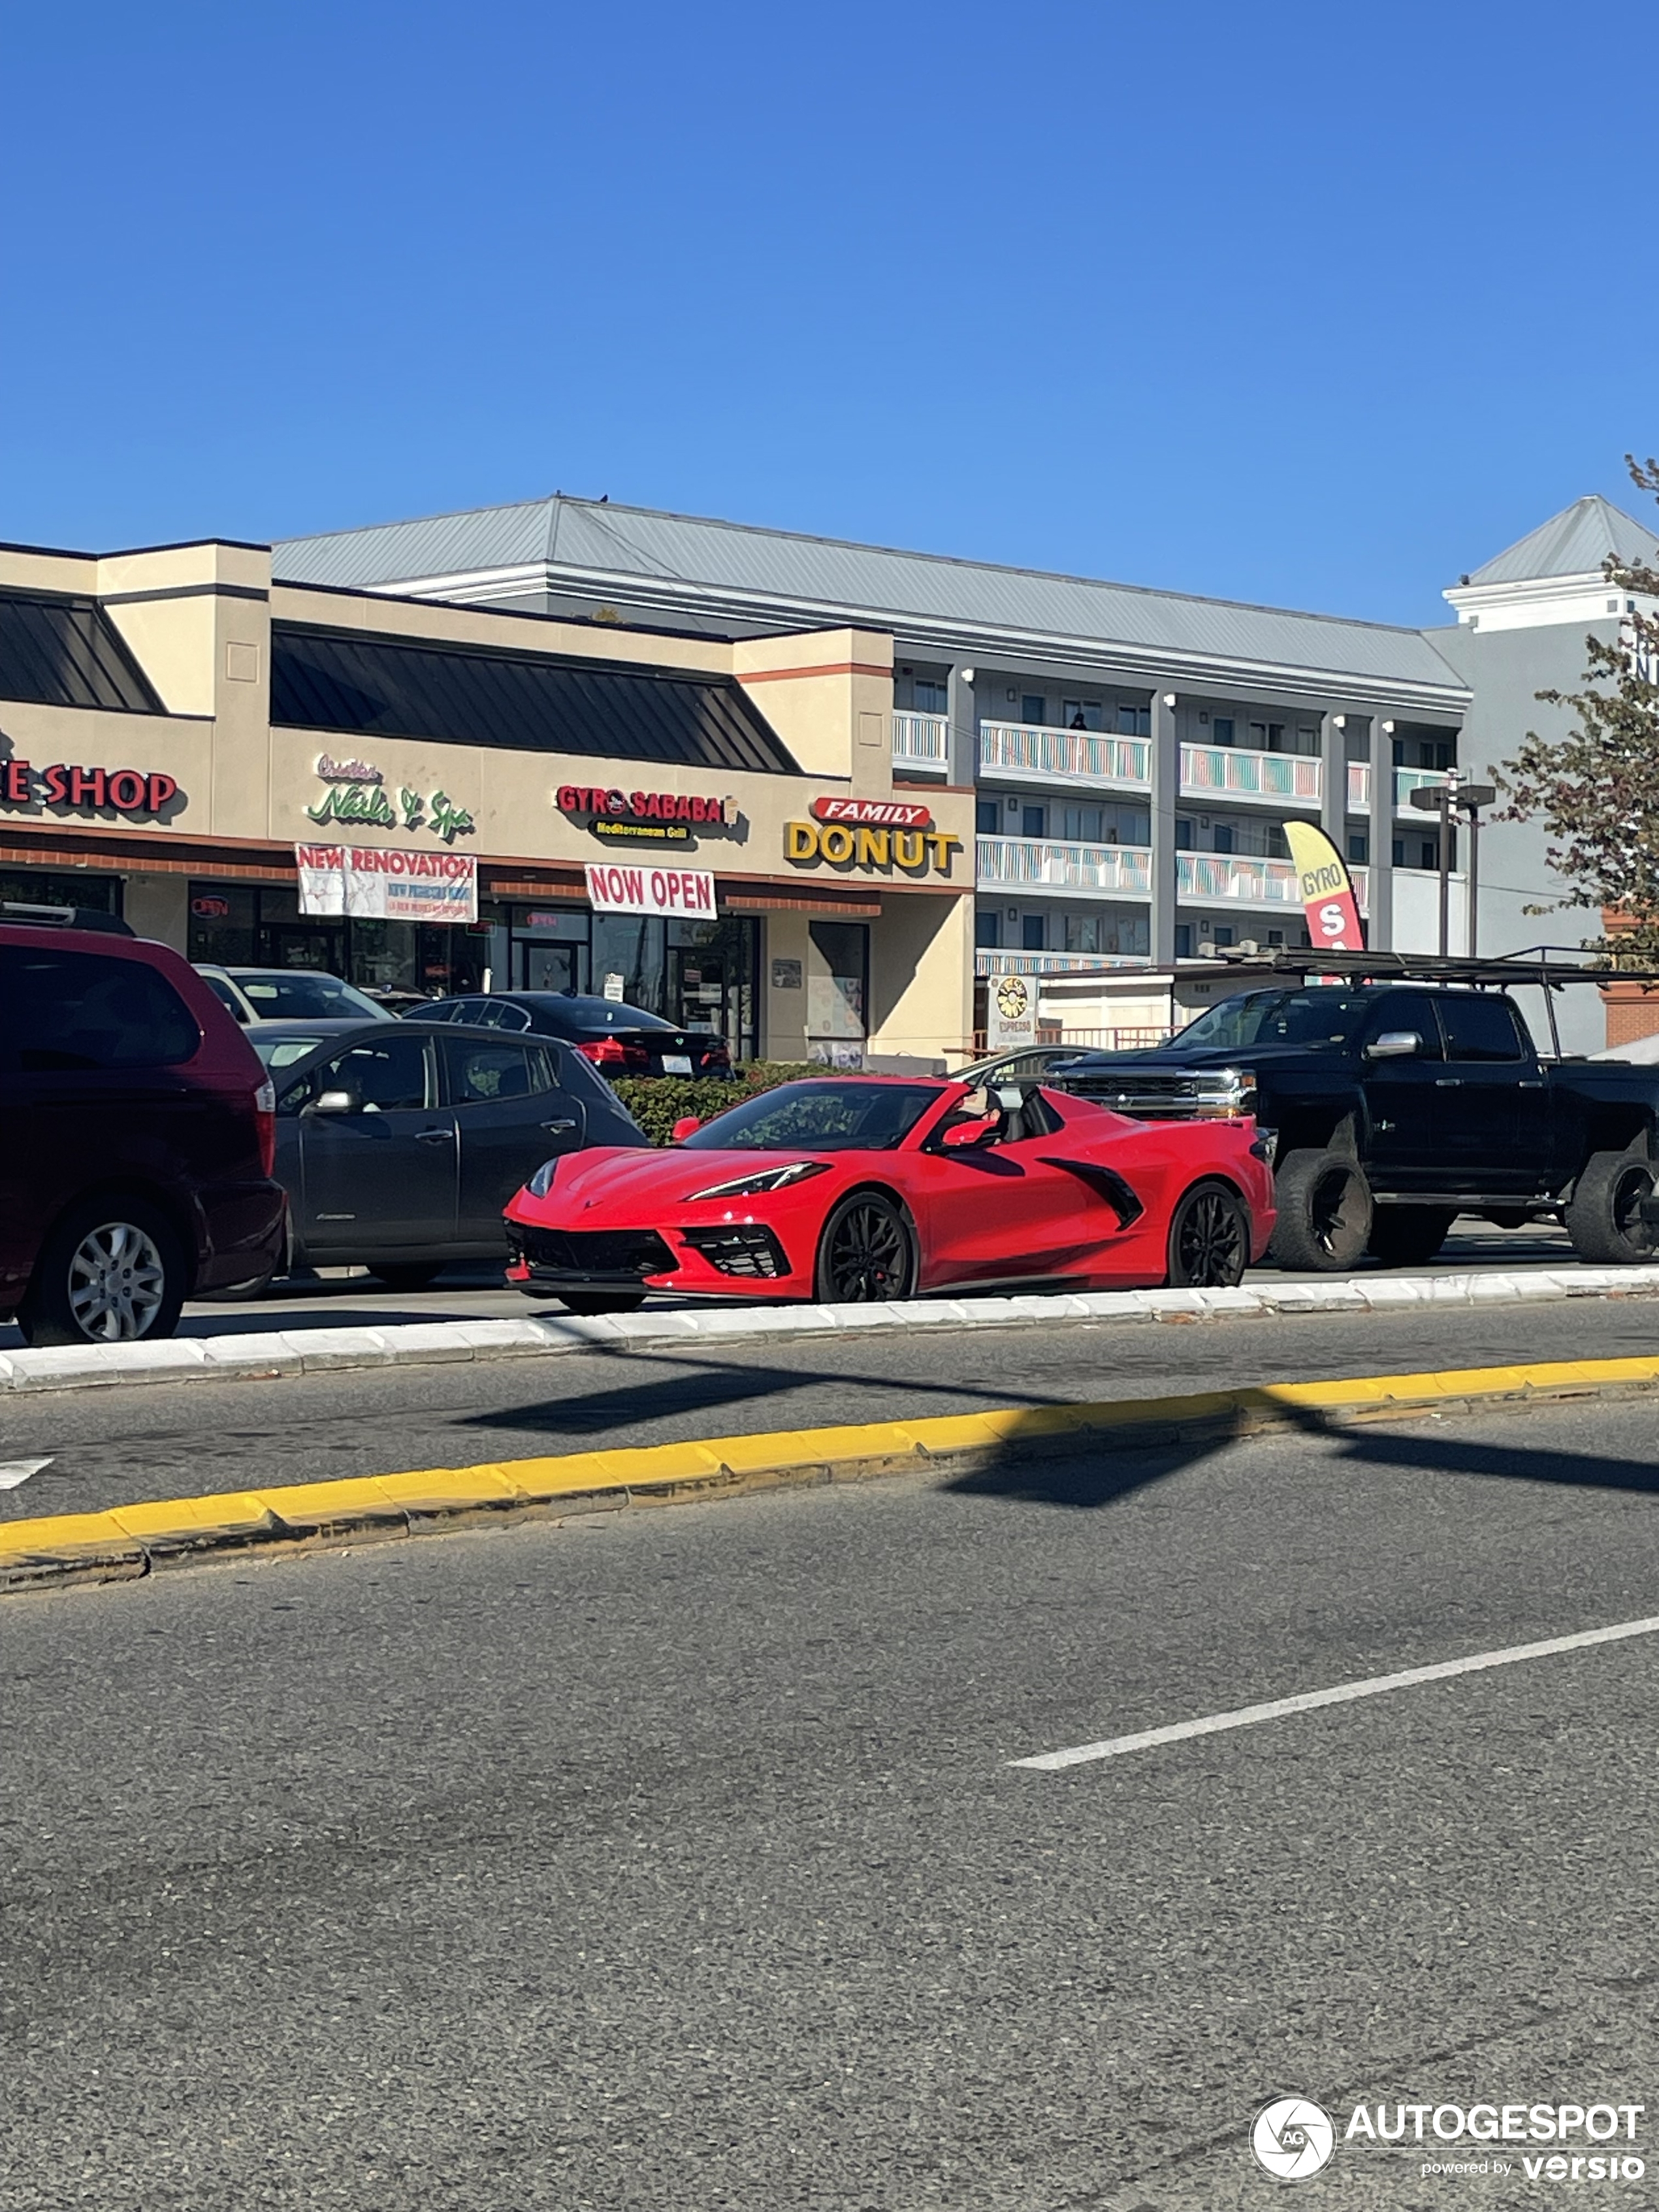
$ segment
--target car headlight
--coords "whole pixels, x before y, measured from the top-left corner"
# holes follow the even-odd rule
[[[773,1192],[829,1171],[827,1162],[805,1161],[757,1170],[744,1176],[690,1194],[690,1200],[696,1201],[736,1199]]]
[[[545,1198],[550,1192],[558,1164],[557,1158],[553,1158],[545,1161],[538,1168],[525,1187],[527,1194],[537,1199]]]

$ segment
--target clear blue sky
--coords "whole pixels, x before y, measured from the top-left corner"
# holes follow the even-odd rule
[[[1362,6],[957,0],[880,6],[437,4],[425,0],[283,0],[277,7],[83,3],[10,12],[0,108],[5,131],[0,538],[101,549],[213,533],[259,539],[568,490],[698,514],[1389,620],[1444,620],[1439,589],[1580,493],[1598,489],[1651,520],[1620,457],[1659,446],[1659,291],[1637,252],[1657,140],[1649,75],[1620,28],[1547,0]]]

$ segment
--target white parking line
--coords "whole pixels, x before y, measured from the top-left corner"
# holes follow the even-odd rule
[[[1111,1758],[1204,1735],[1248,1727],[1322,1707],[1353,1701],[1459,1675],[1659,1632],[1658,1616],[1528,1644],[1496,1650],[1383,1676],[1356,1681],[1194,1720],[1011,1761],[1017,1767],[1050,1771]]]
[[[51,1456],[0,1462],[0,1491],[15,1488],[52,1463]]]

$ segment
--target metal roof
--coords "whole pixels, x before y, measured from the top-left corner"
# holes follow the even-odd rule
[[[1659,536],[1598,495],[1579,499],[1486,563],[1467,580],[1470,586],[1501,585],[1562,575],[1600,573],[1610,555],[1626,565],[1659,567]]]
[[[1419,630],[813,537],[556,495],[546,500],[288,541],[273,548],[275,576],[286,581],[448,596],[436,587],[507,570],[534,571],[533,588],[579,586],[600,594],[656,582],[655,604],[790,627],[835,620],[923,636],[948,630],[982,641],[988,635],[1025,653],[1052,653],[1066,644],[1123,648],[1172,661],[1223,663],[1243,682],[1252,670],[1318,672],[1331,678],[1432,689],[1455,701],[1467,689]]]
[[[541,654],[518,654],[279,623],[272,625],[272,723],[361,738],[390,736],[464,742],[477,745],[767,773],[799,773],[792,756],[734,678],[641,668],[634,664]]]
[[[0,697],[17,702],[161,714],[167,711],[106,611],[89,598],[8,592],[0,594]]]

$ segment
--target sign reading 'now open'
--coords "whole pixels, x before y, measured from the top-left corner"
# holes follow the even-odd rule
[[[712,872],[624,864],[587,864],[586,874],[589,899],[593,910],[713,920],[717,913],[714,876]]]

